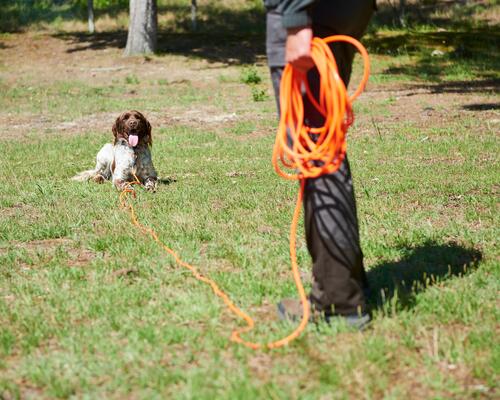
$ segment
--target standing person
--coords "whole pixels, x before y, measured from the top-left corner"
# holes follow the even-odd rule
[[[359,232],[353,187],[349,164],[346,157],[339,170],[334,173],[306,180],[304,198],[305,227],[307,246],[313,262],[312,273],[312,288],[309,298],[313,316],[319,316],[327,321],[336,316],[342,317],[348,325],[362,330],[370,321],[366,303],[367,282],[359,240]],[[309,85],[314,94],[318,92],[319,77],[311,57],[311,41],[314,36],[325,37],[337,34],[348,35],[358,39],[363,35],[375,7],[375,0],[264,0],[267,11],[266,48],[269,67],[279,114],[279,93],[281,76],[286,63],[291,63],[293,67],[308,73]],[[347,87],[350,78],[355,50],[350,44],[334,42],[331,46],[342,79]],[[284,299],[277,305],[280,318],[296,320],[302,316],[302,309],[299,299]],[[323,125],[324,119],[304,95],[304,112],[306,123],[310,126],[318,127]]]

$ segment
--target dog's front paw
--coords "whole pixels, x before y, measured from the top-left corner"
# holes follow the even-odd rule
[[[157,189],[157,180],[153,178],[148,178],[145,182],[144,186],[146,190],[147,190],[154,193]]]
[[[96,174],[92,179],[93,179],[93,181],[100,184],[105,182],[105,180],[106,180],[104,176],[100,174]]]

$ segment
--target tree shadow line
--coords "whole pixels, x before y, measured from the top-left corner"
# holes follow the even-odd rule
[[[383,262],[367,271],[367,277],[370,285],[369,304],[372,309],[383,309],[390,300],[397,294],[398,308],[403,309],[411,309],[416,304],[416,296],[429,287],[455,277],[465,276],[477,269],[482,259],[482,253],[474,248],[467,248],[455,243],[440,244],[430,241],[421,245],[402,249],[404,254],[400,260]]]
[[[228,65],[251,64],[264,60],[265,54],[264,37],[260,35],[247,36],[229,35],[222,32],[208,35],[202,32],[188,33],[174,33],[159,31],[158,36],[158,44],[157,55],[171,54],[206,60],[210,63],[223,63]],[[92,35],[84,33],[60,33],[52,35],[68,42],[72,45],[66,52],[75,53],[88,50],[101,50],[112,47],[122,49],[126,46],[127,32],[122,31],[96,33]]]
[[[462,108],[469,111],[483,111],[500,110],[500,103],[476,103],[472,104],[468,104],[463,106]]]
[[[264,12],[258,9],[236,10],[213,5],[204,5],[200,12],[197,29],[193,31],[191,27],[191,16],[185,11],[190,9],[176,5],[169,5],[158,8],[160,14],[175,14],[176,21],[166,26],[159,25],[157,40],[158,44],[157,55],[172,54],[203,59],[213,63],[220,62],[227,64],[251,64],[263,59],[265,52],[264,38],[265,26],[265,19]],[[57,33],[52,35],[73,45],[66,52],[73,53],[88,50],[101,50],[107,48],[125,48],[127,36],[127,30],[116,30],[90,34],[83,32],[71,32]]]
[[[469,93],[480,92],[478,93],[490,92],[494,93],[499,91],[500,85],[500,78],[483,78],[485,79],[470,81],[448,81],[439,83],[419,84],[414,84],[409,87],[413,89],[427,89],[431,94],[452,93]],[[408,96],[413,96],[416,92],[414,93],[409,93]]]

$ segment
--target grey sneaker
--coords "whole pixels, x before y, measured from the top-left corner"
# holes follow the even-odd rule
[[[303,312],[302,307],[301,301],[296,299],[288,298],[280,301],[277,305],[278,311],[278,315],[280,320],[286,320],[290,321],[297,322],[302,319]],[[324,314],[319,311],[309,302],[310,308],[310,313],[309,322],[317,322],[323,318],[324,320]]]
[[[309,322],[317,323],[321,321],[325,321],[329,324],[336,320],[341,320],[349,327],[359,331],[366,329],[371,321],[370,314],[366,313],[360,315],[356,314],[350,315],[327,315],[323,312],[316,309],[313,304],[310,303],[311,309],[311,314],[309,320]],[[299,299],[284,299],[277,304],[278,315],[281,320],[286,320],[296,322],[302,318],[302,305]]]
[[[361,331],[365,330],[369,325],[371,321],[371,316],[367,313],[365,313],[360,315],[356,314],[343,316],[339,315],[330,317],[328,320],[329,323],[336,318],[342,319],[346,324],[349,327],[356,330]]]

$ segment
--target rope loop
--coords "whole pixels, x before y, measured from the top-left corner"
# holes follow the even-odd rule
[[[368,80],[370,69],[368,53],[358,40],[344,35],[335,35],[324,39],[314,38],[312,42],[311,55],[319,76],[319,89],[316,99],[310,88],[306,74],[296,70],[289,64],[285,68],[282,77],[280,89],[280,95],[281,115],[273,152],[273,165],[276,172],[285,179],[296,180],[316,177],[337,171],[345,158],[346,150],[346,134],[354,119],[352,108],[352,103],[361,93],[364,89]],[[362,79],[358,87],[352,95],[348,95],[346,87],[339,74],[338,67],[328,43],[345,42],[354,46],[362,54],[364,65],[364,70]],[[321,127],[308,127],[304,120],[304,100],[305,96],[319,113],[323,116],[324,121]]]

